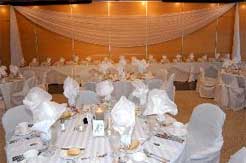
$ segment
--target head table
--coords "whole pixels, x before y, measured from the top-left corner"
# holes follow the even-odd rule
[[[91,81],[95,78],[90,70],[94,69],[98,70],[98,65],[64,65],[62,66],[45,66],[29,67],[25,67],[21,68],[21,72],[28,71],[33,71],[39,80],[43,84],[63,84],[64,81],[67,76],[71,76],[79,82],[82,80],[85,82]],[[187,81],[192,82],[190,81],[195,81],[200,72],[200,67],[206,68],[212,66],[218,69],[220,68],[222,63],[218,62],[194,62],[190,63],[177,63],[157,64],[159,63],[150,64],[146,71],[149,71],[156,75],[158,78],[162,78],[163,73],[164,69],[171,73],[175,73],[176,75],[175,81],[185,82]],[[131,64],[127,64],[126,67],[126,71],[132,72],[136,72],[137,68]]]
[[[100,137],[94,137],[92,134],[92,126],[91,122],[83,126],[83,130],[77,130],[79,125],[83,122],[83,118],[88,116],[91,113],[87,112],[79,113],[69,119],[65,121],[66,130],[62,131],[60,127],[60,122],[56,123],[53,128],[53,132],[56,136],[55,140],[53,140],[53,145],[49,147],[55,152],[52,156],[46,157],[41,153],[37,159],[32,162],[39,163],[64,163],[70,162],[83,163],[110,163],[117,162],[119,156],[115,155],[114,147],[114,143],[120,142],[116,141],[113,141],[114,134],[104,136]],[[140,141],[140,145],[134,152],[146,150],[170,161],[171,162],[175,162],[175,161],[183,151],[186,143],[186,136],[179,137],[185,141],[181,142],[164,138],[160,138],[154,135],[161,131],[167,133],[167,127],[171,126],[170,124],[165,126],[163,125],[156,125],[160,123],[153,123],[153,120],[139,115],[136,119],[136,124],[133,132],[132,139]],[[10,163],[14,162],[13,157],[21,155],[25,152],[31,149],[36,149],[40,151],[44,148],[44,146],[41,140],[36,134],[30,133],[29,135],[21,136],[14,135],[9,142],[7,142],[5,150],[6,150],[7,158],[8,162]],[[73,160],[69,159],[65,159],[61,157],[62,148],[68,148],[70,147],[76,147],[83,148],[82,154]],[[151,157],[147,157],[145,161],[147,163],[157,163],[161,162]],[[128,153],[124,153],[125,157],[131,158],[132,152]],[[176,120],[167,115],[175,122]],[[173,134],[169,132],[173,130],[169,130],[168,134]]]

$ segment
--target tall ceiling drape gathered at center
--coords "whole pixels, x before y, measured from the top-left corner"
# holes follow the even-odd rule
[[[200,29],[219,17],[232,8],[235,4],[225,4],[216,7],[183,12],[166,14],[157,16],[140,16],[136,15],[128,16],[86,16],[78,14],[65,13],[61,12],[29,7],[14,7],[17,11],[33,22],[48,30],[69,38],[80,41],[100,45],[109,45],[116,47],[132,47],[156,44],[181,37],[182,36],[189,34]]]

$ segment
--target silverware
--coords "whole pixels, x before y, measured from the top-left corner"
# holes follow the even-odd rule
[[[166,134],[168,133],[162,133],[160,134],[161,133],[157,134],[154,136],[161,138],[174,141],[181,143],[185,142],[183,141],[185,140],[177,136],[171,135]]]
[[[150,136],[144,140],[141,144],[142,145],[143,145],[153,137],[151,136]]]
[[[69,150],[71,148],[61,148],[61,150]],[[81,150],[85,150],[85,148],[78,148]]]
[[[101,155],[97,155],[97,157],[102,158],[107,156],[107,153]]]
[[[154,159],[161,162],[162,163],[170,162],[170,160],[168,160],[162,157],[150,152],[145,149],[143,149],[143,151],[146,155],[146,156]]]

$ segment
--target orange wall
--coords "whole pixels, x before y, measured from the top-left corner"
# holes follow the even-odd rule
[[[62,56],[70,60],[72,53],[72,40],[49,31],[32,23],[19,13],[17,13],[17,17],[21,38],[24,57],[28,62],[35,56],[42,60],[43,60],[48,56],[55,60]],[[184,37],[183,51],[183,55],[187,56],[190,52],[194,52],[197,57],[206,54],[213,56],[215,48],[215,40],[216,26],[218,30],[218,38],[217,51],[221,53],[226,53],[231,52],[233,36],[233,28],[235,7],[218,19],[218,27],[216,20],[205,27],[189,35]],[[4,63],[9,63],[9,23],[8,6],[1,6],[0,8],[6,8],[6,12],[0,14],[0,53]],[[156,58],[160,58],[162,54],[165,54],[172,58],[178,53],[182,52],[182,41],[181,38],[169,41],[158,44],[148,46],[148,54],[153,54]],[[110,15],[145,15],[145,5],[140,2],[110,2]],[[104,46],[89,44],[84,42],[74,41],[74,52],[82,58],[90,55],[96,58],[102,58],[99,56],[109,56],[108,46]],[[148,15],[157,15],[175,12],[182,12],[182,3],[148,2]],[[107,15],[107,2],[96,2],[89,4],[73,5],[73,12],[88,15]],[[246,3],[241,3],[240,8],[241,45],[241,51],[244,60],[246,60]],[[137,54],[141,57],[145,57],[145,47],[139,47],[123,48],[111,47],[111,56],[113,59],[117,59],[119,55],[132,55]],[[204,8],[213,7],[217,4],[203,3],[202,4],[196,3],[185,3],[183,7],[184,11],[194,10]],[[39,6],[39,7],[51,10],[66,12],[70,12],[70,5],[55,5],[53,6]],[[35,32],[38,42],[38,44],[35,44]]]

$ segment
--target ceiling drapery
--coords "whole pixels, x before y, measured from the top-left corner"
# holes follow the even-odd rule
[[[54,11],[37,8],[23,7],[15,7],[15,9],[31,21],[46,29],[66,37],[80,41],[94,44],[105,45],[109,45],[109,34],[110,36],[110,45],[116,47],[129,47],[142,46],[146,45],[146,39],[148,45],[155,44],[178,38],[191,33],[200,29],[219,17],[232,8],[235,4],[224,4],[216,7],[183,12],[166,14],[157,16],[141,16],[135,15],[129,16],[85,16],[81,14],[74,14],[72,15],[68,13]],[[147,26],[146,23],[146,18],[147,20]]]

